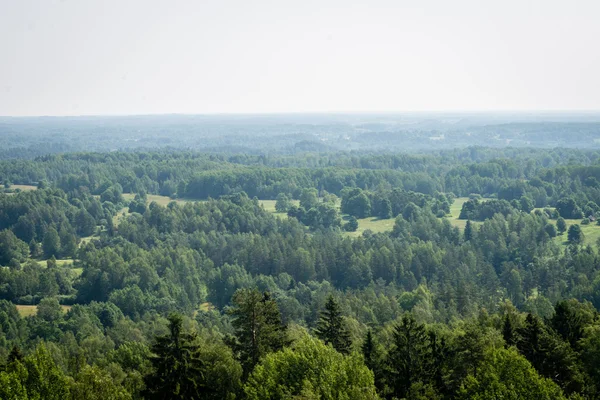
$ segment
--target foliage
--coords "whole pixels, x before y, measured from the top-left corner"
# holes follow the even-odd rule
[[[302,338],[295,343],[292,348],[287,348],[282,351],[267,355],[256,367],[250,376],[244,390],[248,399],[286,399],[291,398],[332,399],[377,399],[372,372],[362,364],[361,358],[355,354],[345,356],[326,346],[319,341],[305,334]]]

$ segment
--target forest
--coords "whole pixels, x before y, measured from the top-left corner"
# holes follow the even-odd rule
[[[401,151],[390,146],[387,151],[300,147],[287,135],[262,146],[248,133],[245,139],[256,151],[231,147],[215,136],[220,151],[183,144],[129,148],[100,141],[83,147],[86,135],[94,132],[90,121],[77,121],[82,127],[71,143],[32,133],[0,159],[0,399],[299,399],[310,400],[399,399],[600,399],[600,149],[568,146],[459,146],[460,142],[426,151]],[[501,132],[537,137],[541,128],[537,121],[504,125]],[[371,126],[374,146],[386,147],[394,134],[390,127]],[[42,122],[8,120],[3,128],[36,130]],[[574,127],[544,122],[559,142]],[[310,130],[291,125],[290,131],[340,133],[314,120]],[[581,140],[596,129],[591,122],[579,121]],[[434,123],[450,138],[457,130]],[[423,135],[437,133],[420,120]],[[242,128],[228,124],[234,138]],[[481,131],[497,126],[477,122]],[[45,139],[55,143],[43,152]]]

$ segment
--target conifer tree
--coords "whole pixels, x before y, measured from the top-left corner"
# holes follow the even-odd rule
[[[239,289],[232,297],[233,306],[227,311],[233,318],[232,324],[235,329],[235,337],[230,337],[225,340],[232,349],[240,361],[244,370],[246,377],[262,357],[268,353],[280,350],[289,343],[287,337],[287,327],[282,323],[281,316],[277,303],[272,299],[269,293],[261,293],[255,289]]]
[[[325,309],[321,313],[320,319],[317,325],[316,331],[316,335],[327,344],[331,344],[338,352],[345,354],[349,353],[351,349],[351,342],[350,335],[344,323],[343,317],[338,303],[334,299],[333,295],[330,295],[325,305]]]
[[[374,370],[375,360],[375,344],[373,338],[372,331],[369,329],[366,336],[361,348],[362,353],[364,358],[365,364],[369,369]]]
[[[157,338],[151,350],[154,354],[150,359],[154,371],[145,377],[146,388],[143,394],[145,399],[199,399],[208,391],[204,384],[203,364],[198,355],[199,345],[195,343],[196,334],[184,333],[182,329],[182,320],[181,316],[174,314],[169,317],[169,334]]]
[[[428,383],[431,373],[429,366],[430,358],[430,347],[429,338],[424,326],[422,324],[418,324],[412,315],[404,315],[401,322],[395,328],[393,335],[393,341],[394,345],[388,355],[387,362],[387,376],[388,384],[397,398],[405,398],[410,390],[412,384],[419,382]]]
[[[504,318],[502,332],[505,343],[506,348],[513,346],[517,344],[517,337],[513,322],[509,314],[506,314]]]
[[[467,220],[465,227],[464,234],[464,240],[466,241],[470,241],[473,237],[473,229],[472,224],[470,220]]]

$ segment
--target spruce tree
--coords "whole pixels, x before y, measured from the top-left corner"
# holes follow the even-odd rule
[[[473,237],[473,229],[472,224],[470,220],[467,220],[465,227],[464,234],[464,240],[466,241],[470,241]]]
[[[365,364],[369,369],[374,370],[376,357],[375,352],[375,345],[372,333],[373,332],[369,329],[366,336],[361,348],[362,353],[364,358]]]
[[[513,346],[517,344],[517,337],[513,322],[509,314],[506,314],[504,318],[502,332],[505,343],[506,348]]]
[[[387,358],[387,376],[388,384],[397,398],[405,398],[410,390],[412,384],[419,382],[429,383],[431,375],[430,365],[431,357],[431,349],[428,335],[425,329],[424,325],[417,323],[413,316],[408,314],[403,316],[402,321],[395,328],[393,335],[393,347],[390,351]]]
[[[350,353],[351,347],[351,342],[350,335],[345,325],[340,308],[332,295],[330,295],[325,305],[325,309],[321,313],[320,319],[317,325],[316,331],[316,335],[327,344],[331,344],[338,352],[345,354]]]
[[[182,329],[182,317],[173,313],[169,318],[169,334],[157,337],[155,343],[151,348],[153,355],[150,359],[154,371],[145,377],[146,388],[143,394],[145,399],[200,399],[208,390],[204,385],[203,362],[198,358],[199,346],[196,342],[196,334],[184,333]]]

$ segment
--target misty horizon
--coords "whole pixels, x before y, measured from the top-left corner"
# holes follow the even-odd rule
[[[360,2],[242,2],[234,0],[217,3],[184,1],[169,5],[156,1],[101,2],[47,1],[36,0],[20,2],[2,1],[0,8],[0,49],[4,57],[0,69],[0,116],[48,116],[193,114],[370,113],[443,112],[529,112],[537,110],[577,112],[600,110],[600,52],[592,51],[600,34],[600,3],[588,0],[531,2],[511,1],[495,4],[465,0],[449,3],[433,0],[413,4],[409,2],[379,0],[366,5]]]

